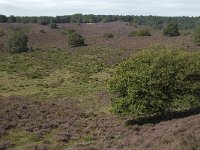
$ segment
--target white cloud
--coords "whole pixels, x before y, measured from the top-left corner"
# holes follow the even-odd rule
[[[152,15],[175,16],[200,16],[200,10],[199,12],[200,5],[200,1],[198,0],[140,0],[85,0],[0,0],[0,14],[11,15],[11,14],[16,15],[24,16],[29,15],[38,15],[36,16],[45,15],[54,15],[52,16],[61,15],[78,13],[89,14],[114,14],[145,15]]]

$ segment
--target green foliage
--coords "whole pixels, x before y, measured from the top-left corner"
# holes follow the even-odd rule
[[[170,37],[179,36],[180,35],[178,27],[178,25],[174,23],[171,23],[167,25],[163,30],[163,34],[166,36]]]
[[[103,36],[103,38],[113,38],[115,36],[111,33],[105,33]]]
[[[200,53],[191,53],[184,51],[173,50],[156,48],[153,49],[141,51],[136,54],[128,60],[120,64],[116,69],[115,74],[113,78],[110,82],[110,87],[112,91],[117,95],[112,101],[112,108],[114,113],[124,115],[142,116],[146,116],[158,114],[164,114],[170,111],[176,111],[183,110],[199,106],[200,104]]]
[[[47,33],[43,30],[39,30],[39,33]]]
[[[17,22],[16,21],[16,17],[12,15],[8,18],[8,22],[11,23]]]
[[[0,37],[4,36],[5,34],[5,32],[1,30],[0,31]]]
[[[70,17],[71,23],[77,23],[78,24],[82,23],[83,17],[83,15],[81,14],[75,14],[71,16]]]
[[[51,20],[49,25],[51,29],[57,29],[58,28],[57,24],[53,21],[52,22]]]
[[[0,22],[2,23],[3,22],[7,22],[7,17],[4,15],[0,15]]]
[[[8,39],[7,44],[10,52],[13,53],[17,53],[24,52],[28,51],[27,42],[28,42],[28,38],[25,34],[24,32],[20,31],[15,31],[13,35]]]
[[[196,27],[196,28],[193,33],[193,39],[195,44],[199,46],[200,44],[200,26]]]
[[[7,96],[13,95],[30,96],[42,99],[46,99],[56,97],[80,97],[81,99],[85,96],[88,97],[92,93],[102,88],[106,90],[105,84],[107,83],[104,81],[96,81],[100,78],[105,78],[99,75],[102,74],[106,74],[105,70],[106,66],[104,62],[106,58],[115,57],[110,49],[100,48],[91,48],[82,47],[77,49],[72,53],[65,49],[47,49],[37,50],[33,49],[33,52],[29,53],[23,53],[14,55],[9,53],[1,53],[0,58],[0,76],[1,82],[0,89],[0,93]],[[89,108],[93,102],[87,98],[87,104],[90,104]],[[92,78],[94,75],[96,79]]]
[[[50,26],[51,29],[57,29],[58,28],[56,23],[51,23]]]
[[[85,40],[82,36],[75,32],[72,33],[68,35],[69,40],[68,44],[73,47],[79,46],[83,46],[86,45],[85,42]]]
[[[129,37],[138,36],[151,36],[150,32],[147,30],[138,30],[140,31],[136,31],[129,33]]]
[[[40,17],[37,19],[37,23],[38,23],[42,25],[48,25],[50,23],[51,19],[51,17]]]
[[[72,32],[69,36],[69,45],[74,46],[81,46],[85,44],[85,40],[82,36],[75,32],[73,34]]]
[[[30,23],[37,23],[37,17],[31,17],[30,19]]]
[[[69,35],[76,32],[74,29],[68,29],[67,31],[66,29],[66,34]]]
[[[79,23],[77,24],[86,23],[106,22],[122,21],[126,22],[130,22],[133,24],[142,25],[146,25],[151,27],[155,29],[162,30],[163,26],[170,22],[177,22],[179,27],[181,30],[194,28],[198,25],[200,21],[200,17],[171,17],[151,16],[137,16],[131,15],[133,16],[128,15],[124,16],[120,15],[95,15],[91,14],[87,15],[79,14],[75,14],[71,15],[68,15],[52,17],[48,16],[32,17],[20,17],[18,16],[14,18],[16,18],[16,22],[25,23],[38,23],[44,25],[45,25],[49,24],[52,19],[55,23]],[[0,15],[0,22],[9,22],[9,16],[8,18],[4,15]]]

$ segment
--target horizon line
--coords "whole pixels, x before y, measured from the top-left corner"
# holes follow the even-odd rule
[[[23,15],[17,15],[11,14],[13,15],[9,15],[1,14],[0,12],[0,15],[3,15],[7,17],[13,16],[18,17],[50,17],[65,16],[71,16],[79,14],[82,15],[87,15],[102,16],[142,16],[147,17],[151,16],[156,17],[188,17],[192,18],[192,17],[196,18],[200,17],[200,16],[190,16],[188,15],[189,16],[183,15],[176,15],[172,16],[162,15],[151,15],[153,14],[145,15],[141,15],[125,14],[95,14],[87,13],[89,14],[85,13],[86,14],[82,13],[67,14],[57,15],[25,15],[27,16]]]

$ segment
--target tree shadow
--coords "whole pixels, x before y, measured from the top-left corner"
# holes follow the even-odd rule
[[[150,124],[155,124],[159,123],[163,121],[168,121],[174,119],[183,118],[198,114],[200,113],[200,107],[196,107],[198,108],[194,108],[186,111],[176,112],[170,112],[165,115],[166,116],[160,115],[153,116],[147,117],[139,118],[126,121],[125,124],[128,126],[136,125],[140,125],[141,127],[141,125]]]

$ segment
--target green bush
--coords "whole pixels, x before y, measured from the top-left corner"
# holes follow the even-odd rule
[[[113,38],[115,36],[111,33],[105,33],[103,36],[103,38]]]
[[[0,37],[1,37],[5,35],[5,32],[0,30]]]
[[[136,31],[129,33],[129,37],[138,36],[151,36],[150,32],[147,30],[138,30],[140,31]]]
[[[166,36],[170,37],[179,36],[180,35],[178,27],[178,25],[174,23],[171,23],[167,25],[163,30],[163,34]]]
[[[68,29],[66,32],[66,33],[68,36],[69,41],[68,39],[68,45],[72,47],[81,46],[85,46],[86,44],[85,43],[85,39],[73,29]]]
[[[197,44],[199,47],[200,43],[200,26],[196,27],[193,33],[193,40],[196,46]]]
[[[157,115],[163,115],[169,112],[174,111],[186,110],[195,107],[200,106],[200,53],[181,51],[176,50],[162,49],[155,48],[155,50],[147,50],[141,51],[136,54],[128,60],[120,64],[116,69],[116,71],[110,83],[110,89],[117,95],[112,100],[112,109],[114,113],[122,115],[132,115],[136,117],[142,116]]]
[[[52,22],[53,23],[49,23],[51,24],[49,25],[51,29],[57,29],[58,28],[57,24]]]
[[[39,30],[39,33],[47,33],[43,30]]]
[[[75,33],[77,32],[73,29],[67,29],[66,32],[67,35],[69,35],[73,33]]]
[[[25,34],[24,32],[20,31],[16,31],[8,40],[7,44],[10,52],[13,53],[17,53],[24,52],[28,51],[27,42],[28,42],[28,38]]]
[[[79,46],[83,46],[87,44],[85,44],[85,39],[80,35],[78,33],[74,32],[75,33],[72,33],[68,35],[69,41],[69,43],[68,44],[73,47]]]

